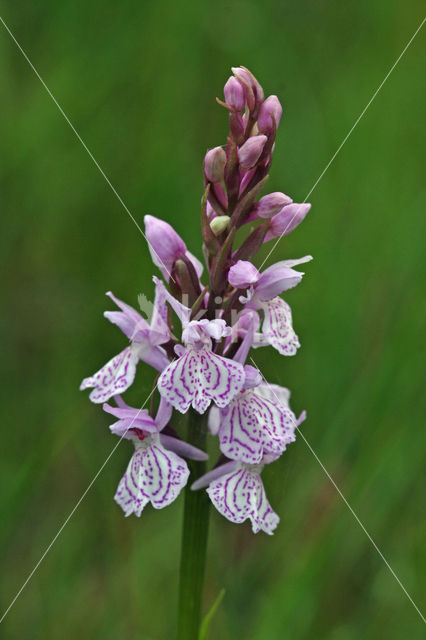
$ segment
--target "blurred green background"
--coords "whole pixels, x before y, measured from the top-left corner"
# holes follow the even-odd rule
[[[172,222],[194,252],[201,258],[198,218],[202,188],[201,163],[206,149],[224,142],[227,126],[225,112],[215,104],[232,66],[242,64],[252,69],[268,93],[277,93],[285,106],[268,191],[282,190],[301,202],[423,18],[421,2],[376,0],[189,2],[39,2],[2,3],[1,14],[139,223],[147,212]],[[271,260],[314,254],[302,285],[287,295],[303,346],[296,358],[284,359],[271,350],[258,350],[254,357],[271,381],[291,387],[293,410],[309,412],[304,434],[420,608],[425,595],[420,570],[425,561],[425,523],[421,489],[424,485],[422,343],[426,307],[422,287],[425,278],[424,93],[425,33],[420,33],[310,198],[314,206],[305,223],[279,245]],[[108,289],[135,306],[138,292],[152,294],[152,268],[146,244],[4,28],[0,26],[1,133],[0,137],[2,333],[2,421],[0,484],[1,610],[5,609],[116,443],[108,433],[109,418],[78,391],[79,382],[123,348],[123,336],[101,316],[111,305],[103,294]],[[421,639],[425,631],[421,619],[301,438],[264,475],[270,501],[282,518],[275,536],[252,535],[249,525],[233,526],[214,511],[211,521],[206,587],[206,606],[224,586],[227,594],[211,626],[211,639],[292,640]],[[141,519],[124,517],[112,498],[131,453],[131,444],[122,442],[0,627],[1,638],[160,640],[174,635],[182,497],[163,512],[147,508]],[[128,399],[139,404],[151,388],[153,373],[142,365]]]

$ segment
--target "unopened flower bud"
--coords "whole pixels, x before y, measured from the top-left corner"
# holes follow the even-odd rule
[[[220,235],[224,231],[229,227],[230,217],[226,215],[217,216],[211,221],[210,226],[211,229],[216,236]]]
[[[167,222],[150,215],[144,216],[145,228],[145,235],[148,242],[150,252],[154,263],[163,271],[169,272],[174,262],[186,252],[186,246],[184,242],[172,227]]]
[[[174,262],[180,258],[185,256],[193,265],[199,277],[203,269],[202,265],[195,256],[188,252],[184,242],[171,225],[162,220],[150,215],[144,216],[145,230],[145,235],[149,248],[153,262],[161,271],[166,280],[169,280]]]
[[[249,138],[240,148],[238,152],[239,161],[242,168],[249,169],[253,167],[257,162],[262,152],[266,142],[268,138],[264,135],[257,135]]]
[[[311,208],[311,204],[307,203],[293,203],[286,206],[277,214],[271,219],[270,226],[264,240],[265,242],[274,238],[278,238],[288,234],[301,223]]]
[[[270,134],[278,127],[282,114],[282,107],[279,100],[276,95],[271,95],[261,104],[258,120],[258,128],[260,132]]]
[[[226,153],[222,147],[216,147],[216,148],[209,150],[206,154],[204,162],[204,168],[206,176],[209,181],[213,183],[217,183],[223,180],[224,175],[224,171],[226,163]]]
[[[274,192],[263,197],[257,202],[256,207],[256,212],[258,217],[263,218],[269,218],[280,212],[282,208],[292,203],[292,199],[288,196],[281,192]]]
[[[264,99],[264,95],[263,88],[252,73],[246,67],[233,67],[232,71],[244,90],[247,105],[250,111],[258,111],[259,108]]]
[[[245,97],[243,88],[240,83],[234,76],[229,78],[224,87],[224,93],[226,104],[231,107],[237,111],[243,111],[245,104]]]

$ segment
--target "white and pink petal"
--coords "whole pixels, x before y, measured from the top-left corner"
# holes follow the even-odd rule
[[[113,358],[97,372],[92,376],[84,379],[80,385],[80,389],[93,388],[89,396],[90,400],[95,403],[103,403],[113,396],[124,392],[133,382],[136,371],[136,367],[139,357],[137,351],[131,346],[129,346]]]
[[[265,455],[271,455],[277,457],[282,454],[288,444],[295,440],[294,432],[296,423],[295,416],[288,407],[281,406],[276,400],[263,397],[257,393],[258,387],[254,390],[244,391],[237,396],[223,413],[219,431],[220,449],[228,458],[250,464],[259,464]]]
[[[253,343],[254,348],[268,344],[272,345],[280,354],[290,356],[295,355],[300,345],[298,337],[294,331],[292,324],[292,316],[290,307],[285,301],[278,297],[269,301],[261,303],[261,307],[264,313],[264,318],[262,326],[262,334],[255,334],[255,339]]]
[[[177,360],[171,363],[161,375],[158,382],[159,393],[178,410],[184,414],[191,405],[198,413],[205,413],[212,400],[220,408],[227,406],[235,395],[240,391],[244,383],[244,369],[241,364],[213,353],[207,346],[199,350],[189,349]]]
[[[164,508],[176,499],[182,489],[186,485],[189,475],[189,470],[185,461],[173,452],[165,449],[160,443],[138,449],[133,455],[125,473],[119,485],[114,498],[127,516],[134,512],[136,516],[140,516],[143,509],[149,501],[155,509]]]
[[[235,523],[241,523],[250,518],[253,532],[257,533],[262,530],[267,534],[272,535],[279,522],[279,517],[272,509],[266,497],[265,491],[258,470],[241,466],[234,471],[212,482],[206,491],[214,505],[221,514],[229,520]]]

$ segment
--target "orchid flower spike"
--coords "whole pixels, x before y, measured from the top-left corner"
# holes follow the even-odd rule
[[[293,328],[291,308],[280,296],[301,282],[304,274],[294,267],[312,259],[310,255],[294,260],[282,260],[262,271],[252,263],[264,243],[287,235],[303,221],[310,209],[309,203],[295,203],[283,190],[261,195],[268,178],[283,109],[277,96],[271,95],[265,99],[263,88],[250,70],[242,66],[234,68],[224,87],[224,101],[217,100],[229,117],[229,129],[222,143],[206,151],[200,171],[204,187],[201,199],[201,243],[206,267],[205,286],[200,282],[204,266],[188,249],[183,239],[169,223],[150,215],[145,216],[145,233],[153,263],[161,272],[163,280],[154,276],[155,296],[153,305],[139,295],[141,313],[108,292],[117,309],[103,314],[128,338],[125,348],[93,375],[83,380],[80,389],[90,388],[90,401],[103,404],[104,410],[115,418],[109,429],[113,434],[133,443],[134,451],[114,497],[126,515],[139,515],[148,503],[158,510],[173,502],[187,483],[191,468],[193,489],[205,488],[216,509],[231,522],[240,523],[250,520],[254,534],[261,531],[272,534],[280,519],[267,500],[261,477],[263,466],[275,462],[296,438],[298,424],[306,417],[304,413],[297,419],[289,404],[290,392],[287,388],[268,383],[258,369],[250,364],[250,349],[272,345],[281,355],[294,356],[301,343]],[[120,397],[134,382],[140,360],[152,368],[152,410],[133,408]],[[179,420],[173,428],[173,410],[183,413],[194,411],[200,414],[197,441],[191,432],[186,440],[180,432]],[[207,430],[216,441],[218,457],[209,470],[205,467]],[[186,459],[199,461],[196,465],[187,464]]]

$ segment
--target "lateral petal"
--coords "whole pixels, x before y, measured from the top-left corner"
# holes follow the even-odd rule
[[[132,383],[134,379],[136,371],[136,365],[138,361],[138,354],[129,346],[113,358],[97,372],[93,376],[83,379],[79,389],[94,388],[89,397],[92,402],[97,403],[103,403],[113,396],[124,392]]]

